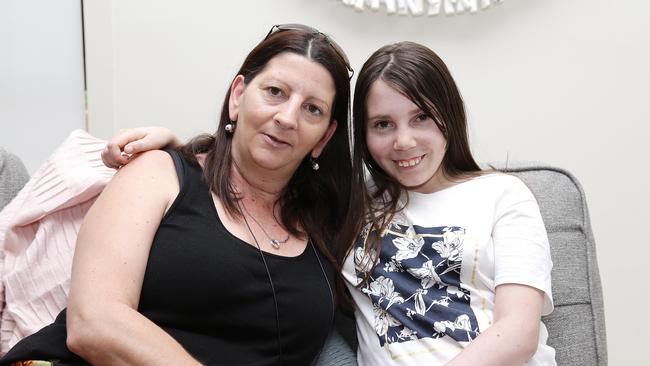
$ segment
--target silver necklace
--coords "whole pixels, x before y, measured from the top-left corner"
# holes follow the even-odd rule
[[[274,249],[280,249],[280,244],[285,244],[289,239],[290,237],[288,233],[286,238],[281,240],[272,238],[258,221],[247,209],[243,203],[242,202],[241,206],[246,213],[260,228],[267,237],[269,240],[271,244]],[[246,220],[245,214],[244,216],[244,220]]]

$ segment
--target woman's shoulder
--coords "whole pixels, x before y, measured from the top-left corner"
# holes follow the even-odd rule
[[[132,158],[130,162],[119,169],[105,188],[94,205],[99,207],[106,212],[113,212],[117,215],[124,212],[125,207],[130,207],[130,215],[137,218],[160,219],[151,215],[155,213],[162,216],[170,207],[180,192],[180,186],[171,156],[166,151],[153,150],[141,153]]]
[[[168,190],[171,192],[178,191],[178,179],[174,162],[171,155],[168,152],[160,150],[152,150],[141,153],[136,156],[127,164],[119,169],[113,178],[110,184],[115,184],[117,180],[120,185],[126,183],[135,189],[152,189],[157,191],[164,190]]]
[[[140,153],[133,157],[129,163],[118,170],[118,173],[125,171],[132,171],[140,173],[153,173],[157,172],[162,173],[166,172],[170,170],[174,170],[174,165],[172,157],[169,152],[161,150],[152,150]]]

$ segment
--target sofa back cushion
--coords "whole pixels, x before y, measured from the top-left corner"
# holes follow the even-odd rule
[[[595,245],[584,192],[576,178],[567,171],[539,163],[516,162],[509,163],[507,168],[494,164],[495,168],[506,171],[520,178],[531,190],[537,199],[548,234],[553,262],[552,287],[555,311],[542,319],[549,331],[549,344],[556,349],[556,358],[558,365],[584,366],[591,365],[603,366],[607,364],[606,338],[601,284],[596,257]]]

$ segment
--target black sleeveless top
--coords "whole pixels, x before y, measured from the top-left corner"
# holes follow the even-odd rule
[[[219,218],[208,187],[202,179],[202,171],[198,163],[188,161],[175,151],[170,151],[179,174],[180,192],[162,221],[152,243],[142,287],[138,311],[161,327],[180,343],[194,358],[207,365],[309,365],[318,353],[331,327],[333,318],[333,301],[329,284],[334,285],[334,268],[310,243],[298,257],[285,257],[264,252],[268,273],[260,251],[227,231]],[[70,364],[83,363],[80,359],[68,351],[65,345],[65,309],[53,324],[18,343],[0,362],[34,359],[49,360],[57,359]]]

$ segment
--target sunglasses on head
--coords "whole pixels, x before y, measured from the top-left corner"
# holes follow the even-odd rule
[[[316,34],[320,35],[324,38],[339,57],[343,60],[349,75],[350,81],[354,74],[354,71],[351,67],[348,58],[337,43],[333,41],[330,37],[316,29],[312,27],[300,24],[279,24],[273,26],[268,33],[264,39],[265,40],[269,38],[273,34],[278,32],[287,31],[300,31],[311,34]]]

